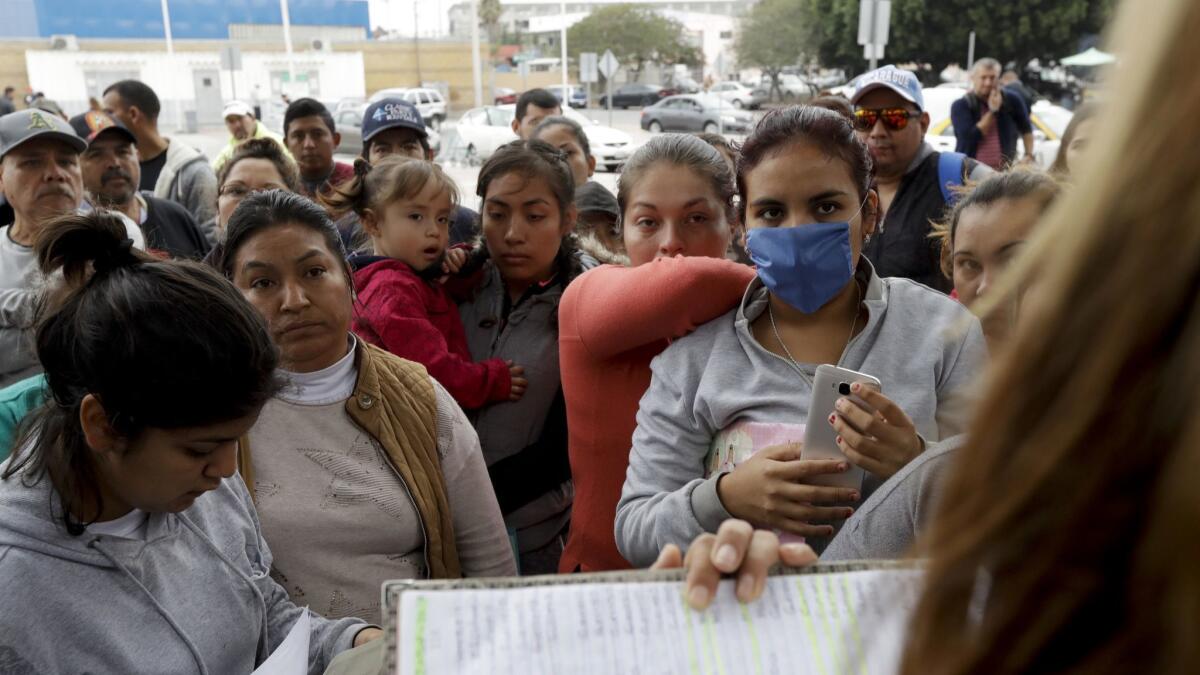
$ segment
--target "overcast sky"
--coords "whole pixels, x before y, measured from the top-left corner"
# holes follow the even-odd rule
[[[446,16],[451,6],[460,0],[369,0],[369,5],[372,27],[381,26],[387,29],[399,31],[403,34],[412,35],[414,18],[414,2],[418,7],[416,19],[421,37],[446,34],[448,30],[448,20]]]

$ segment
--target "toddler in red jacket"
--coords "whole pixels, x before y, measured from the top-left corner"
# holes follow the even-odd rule
[[[360,158],[355,164],[355,177],[320,199],[335,212],[355,211],[373,250],[350,255],[357,295],[353,328],[357,336],[396,355],[422,364],[464,409],[476,409],[493,402],[519,400],[527,384],[521,367],[495,358],[473,363],[456,305],[439,280],[458,268],[466,258],[465,250],[448,250],[450,216],[458,200],[457,187],[435,163],[393,155],[372,166]]]

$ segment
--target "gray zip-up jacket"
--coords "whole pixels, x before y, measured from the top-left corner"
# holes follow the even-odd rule
[[[202,674],[249,673],[277,648],[302,612],[270,575],[272,559],[245,484],[239,475],[222,481],[219,488],[201,496],[184,512],[150,514],[144,540],[92,534],[69,536],[59,518],[62,506],[47,476],[27,487],[22,473],[0,482],[0,578],[5,580],[4,601],[0,605],[0,661],[10,673],[127,673]],[[336,654],[350,648],[354,637],[366,624],[358,619],[327,620],[313,615],[309,654],[309,674],[319,675]]]
[[[652,383],[640,403],[627,477],[616,515],[615,534],[619,550],[634,566],[649,566],[666,544],[673,543],[685,548],[700,533],[713,532],[729,515],[715,490],[720,473],[705,477],[706,458],[715,435],[738,422],[805,424],[812,390],[787,361],[764,349],[751,334],[750,324],[766,310],[769,295],[759,279],[754,279],[738,309],[703,326],[673,344],[652,362]],[[967,422],[970,393],[986,361],[986,348],[979,322],[957,302],[909,279],[879,278],[864,258],[856,276],[865,287],[864,302],[870,316],[864,329],[847,346],[838,365],[878,377],[884,393],[907,413],[924,439],[930,443],[961,433]],[[879,477],[867,473],[862,490],[865,499],[880,482]],[[817,364],[801,364],[811,381]],[[818,551],[828,541],[809,540]]]
[[[202,153],[180,141],[168,139],[167,158],[153,190],[154,196],[180,203],[192,215],[211,244],[216,243],[215,217],[217,210],[217,181],[216,176],[207,159]]]

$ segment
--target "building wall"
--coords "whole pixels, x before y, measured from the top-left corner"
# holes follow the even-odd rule
[[[16,22],[6,21],[0,28],[0,37],[47,37],[57,34],[75,35],[81,38],[140,39],[159,39],[164,35],[160,0],[121,0],[117,2],[99,2],[95,0],[2,0],[7,12],[16,17]],[[230,24],[282,24],[279,0],[168,0],[173,37],[177,39],[228,39]],[[289,0],[289,22],[298,26],[353,26],[361,29],[357,37],[364,40],[369,36],[370,26],[367,0]],[[32,12],[34,21],[28,21]]]

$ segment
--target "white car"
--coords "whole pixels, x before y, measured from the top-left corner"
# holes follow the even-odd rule
[[[472,109],[463,114],[444,139],[445,146],[443,154],[452,159],[460,159],[472,164],[484,162],[502,145],[518,139],[511,126],[515,113],[512,105],[504,106],[486,106]]]
[[[604,170],[610,172],[617,172],[632,153],[634,149],[631,136],[625,132],[617,129],[599,124],[596,120],[589,119],[582,113],[572,108],[563,108],[563,114],[581,125],[587,137],[592,155],[596,158],[597,170]]]
[[[709,90],[710,94],[716,95],[735,108],[744,109],[758,109],[767,99],[767,92],[762,89],[753,89],[735,81],[727,81],[714,84]]]
[[[367,102],[373,103],[386,98],[399,98],[407,101],[416,106],[427,126],[438,129],[447,116],[447,105],[445,99],[438,90],[426,88],[390,88],[376,91]]]

